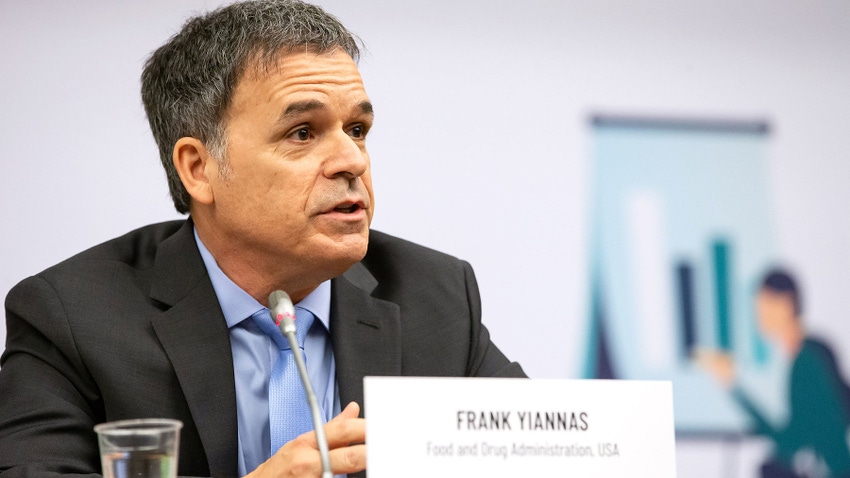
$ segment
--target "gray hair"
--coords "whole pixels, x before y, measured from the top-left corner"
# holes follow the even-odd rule
[[[342,49],[356,62],[359,58],[359,40],[334,17],[318,7],[295,0],[259,0],[229,5],[188,20],[180,31],[152,54],[145,64],[141,78],[143,103],[154,138],[157,143],[175,207],[181,213],[189,213],[190,197],[178,175],[172,159],[174,144],[182,137],[198,138],[218,162],[221,173],[227,173],[226,146],[226,114],[236,85],[248,68],[267,69],[276,65],[279,54],[305,50],[319,54]]]

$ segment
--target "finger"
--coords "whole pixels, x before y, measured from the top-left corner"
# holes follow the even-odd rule
[[[347,418],[349,419],[336,420],[328,423],[325,427],[325,432],[329,448],[334,449],[334,448],[347,446],[353,444],[360,444],[365,442],[365,435],[366,423],[365,419],[355,418]]]
[[[363,443],[365,440],[365,422],[361,419],[357,419],[361,410],[358,403],[351,401],[341,413],[325,425],[325,433],[328,441],[328,445],[331,449],[356,443]]]
[[[365,430],[365,420],[358,418],[347,418],[338,416],[325,426],[326,434],[331,462],[331,467],[334,474],[354,473],[365,469],[366,463]],[[277,456],[289,464],[289,468],[281,468],[299,471],[292,476],[301,476],[300,473],[313,473],[317,474],[321,472],[321,465],[317,451],[318,446],[315,431],[311,431],[300,436],[279,450]],[[349,407],[348,416],[356,417],[359,412],[359,407]]]
[[[322,471],[322,465],[319,454],[315,446],[311,446],[305,438],[305,434],[286,444],[274,453],[271,458],[262,464],[246,478],[283,477],[290,477],[319,476]]]
[[[331,468],[334,474],[354,473],[366,469],[366,445],[356,445],[337,448],[330,451]]]
[[[359,405],[355,402],[350,402],[343,411],[324,426],[326,438],[330,449],[365,442],[365,420],[357,418],[360,411]],[[317,449],[318,445],[317,439],[315,431],[310,431],[296,438],[296,440]]]
[[[331,421],[332,422],[335,420],[342,418],[342,419],[349,418],[358,418],[360,411],[360,406],[356,402],[352,401],[342,410],[340,414]]]

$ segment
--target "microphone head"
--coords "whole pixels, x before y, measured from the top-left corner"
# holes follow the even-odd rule
[[[276,290],[269,295],[269,307],[271,318],[285,334],[288,331],[283,329],[291,326],[294,331],[295,310],[294,306],[290,297],[287,293],[281,290]]]

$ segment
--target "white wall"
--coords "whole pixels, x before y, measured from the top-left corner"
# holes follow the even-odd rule
[[[370,142],[378,206],[373,226],[467,259],[475,266],[483,295],[486,322],[499,346],[535,377],[577,376],[584,337],[586,260],[587,115],[600,112],[766,119],[776,128],[771,140],[772,182],[780,248],[784,257],[803,275],[810,328],[846,346],[840,352],[845,371],[850,365],[850,329],[843,324],[850,304],[846,288],[850,281],[850,213],[850,153],[850,3],[843,1],[595,1],[477,1],[435,0],[424,2],[326,0],[320,2],[363,38],[369,50],[360,65],[378,117]],[[219,2],[154,0],[145,2],[4,0],[0,5],[0,292],[3,296],[17,281],[85,248],[143,224],[175,218],[138,96],[138,78],[145,56],[177,30],[188,13],[212,7]],[[699,468],[700,453],[682,452],[679,468],[682,477]]]

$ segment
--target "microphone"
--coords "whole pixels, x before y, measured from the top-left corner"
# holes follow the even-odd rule
[[[308,376],[302,352],[298,345],[296,336],[295,311],[292,301],[288,294],[281,290],[276,290],[269,295],[270,314],[272,319],[278,326],[283,334],[289,341],[311,413],[316,434],[323,471],[322,478],[333,478],[331,468],[328,443],[323,426],[319,405]]]

